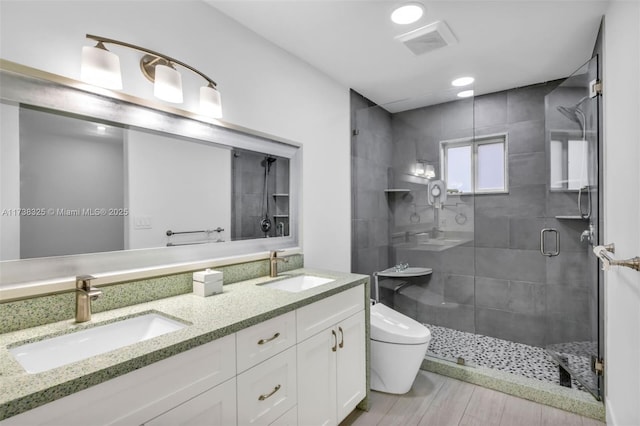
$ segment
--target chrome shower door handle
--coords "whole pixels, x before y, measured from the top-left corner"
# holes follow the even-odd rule
[[[560,251],[560,238],[559,234],[557,230],[552,228],[543,228],[540,233],[540,251],[543,256],[551,257],[559,255]],[[556,243],[555,251],[551,251],[547,252],[545,248],[545,235],[547,232],[551,233],[551,232],[555,233],[555,237]]]

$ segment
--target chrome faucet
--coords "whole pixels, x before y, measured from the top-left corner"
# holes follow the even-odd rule
[[[270,254],[270,277],[276,277],[278,273],[277,267],[277,263],[280,262],[287,263],[289,259],[277,257],[277,253],[280,251],[271,251]]]
[[[91,321],[91,301],[96,300],[99,296],[103,294],[101,290],[91,286],[90,281],[96,278],[90,275],[76,276],[76,323]]]

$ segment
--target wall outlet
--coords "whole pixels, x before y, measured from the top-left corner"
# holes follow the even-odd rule
[[[135,216],[134,219],[134,229],[152,229],[152,224],[151,217],[149,216]]]

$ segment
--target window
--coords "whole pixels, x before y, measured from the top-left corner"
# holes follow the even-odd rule
[[[507,134],[502,134],[476,138],[441,142],[441,156],[443,177],[447,185],[447,189],[464,193],[473,193],[477,194],[488,193],[508,193]]]

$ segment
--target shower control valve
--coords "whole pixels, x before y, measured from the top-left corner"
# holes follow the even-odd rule
[[[594,240],[594,225],[590,224],[588,229],[584,230],[581,235],[580,240],[581,242],[586,240],[590,243],[593,244]]]

